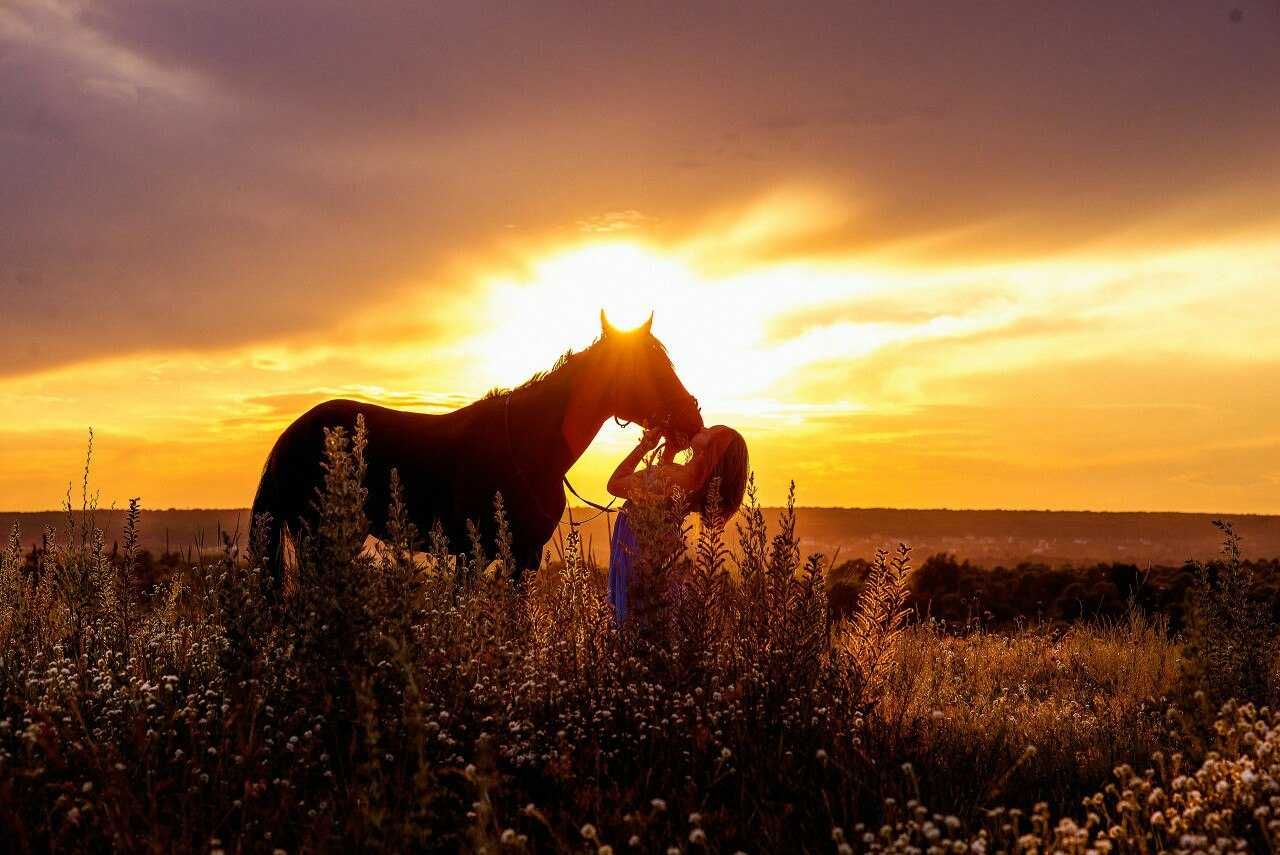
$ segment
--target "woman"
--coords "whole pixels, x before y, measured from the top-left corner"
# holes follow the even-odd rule
[[[658,429],[646,429],[638,445],[619,465],[608,481],[608,492],[626,501],[618,515],[611,537],[609,596],[618,623],[622,623],[628,615],[629,588],[637,543],[629,518],[632,503],[670,501],[678,490],[685,498],[687,510],[706,513],[709,488],[718,479],[720,520],[725,521],[736,512],[742,503],[749,471],[749,463],[746,443],[738,432],[726,426],[718,425],[701,430],[691,441],[692,456],[685,465],[674,463],[675,447],[668,442],[656,464],[636,469],[657,446],[662,434]]]

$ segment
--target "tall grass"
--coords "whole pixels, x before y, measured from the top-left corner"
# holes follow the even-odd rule
[[[387,541],[373,554],[365,546],[364,427],[329,432],[315,526],[300,533],[287,596],[279,596],[257,564],[263,519],[255,522],[246,559],[229,539],[220,558],[185,566],[159,590],[137,591],[132,576],[138,505],[132,502],[122,555],[105,553],[88,493],[34,573],[24,564],[19,531],[11,533],[0,564],[0,838],[22,850],[411,851],[1048,851],[1198,849],[1269,841],[1278,728],[1269,711],[1227,706],[1213,755],[1164,706],[1179,677],[1178,650],[1160,626],[1135,611],[1122,625],[958,637],[907,619],[908,548],[878,555],[852,618],[831,620],[824,558],[800,555],[792,498],[770,537],[752,485],[736,524],[708,517],[693,533],[679,505],[637,508],[635,617],[616,627],[599,570],[585,556],[576,530],[566,536],[562,560],[514,581],[505,504],[496,496],[497,543],[448,544],[438,528],[423,535],[406,518],[403,486],[393,477]]]

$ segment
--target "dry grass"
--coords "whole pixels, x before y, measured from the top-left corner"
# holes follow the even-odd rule
[[[500,536],[494,557],[480,543],[448,545],[436,531],[421,538],[393,500],[391,533],[380,558],[364,550],[362,430],[328,438],[325,494],[317,524],[300,542],[293,596],[275,597],[253,559],[228,542],[222,559],[189,566],[160,591],[134,590],[128,545],[117,561],[104,554],[88,493],[36,573],[26,573],[15,532],[0,568],[0,839],[21,850],[424,851],[1089,851],[1220,850],[1269,842],[1279,732],[1268,711],[1228,706],[1209,754],[1189,719],[1165,712],[1180,672],[1178,647],[1140,613],[1115,626],[958,636],[905,621],[909,550],[880,555],[853,620],[828,620],[824,559],[799,555],[790,510],[769,539],[754,496],[732,532],[711,521],[691,537],[675,508],[638,511],[636,620],[616,628],[604,598],[602,574],[583,559],[576,535],[567,537],[564,562],[511,583],[509,547]],[[1162,771],[1135,776],[1149,762]]]
[[[1118,762],[1144,763],[1167,737],[1164,717],[1178,674],[1177,651],[1160,628],[1135,611],[1124,625],[1076,627],[1061,635],[1033,628],[1009,635],[979,632],[956,638],[927,625],[913,627],[896,647],[893,677],[880,699],[877,712],[892,740],[886,754],[930,772],[917,782],[921,798],[962,811],[1026,797],[1027,793],[1061,807],[1071,805],[1108,776]]]

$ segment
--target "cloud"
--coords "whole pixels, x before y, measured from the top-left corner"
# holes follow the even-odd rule
[[[655,219],[633,209],[621,211],[613,211],[578,221],[579,231],[595,234],[607,234],[635,230],[653,222]]]
[[[708,7],[673,6],[662,14],[557,1],[524,7],[455,3],[352,4],[218,0],[73,3],[68,0],[17,0],[0,12],[0,284],[7,304],[0,320],[0,364],[11,374],[99,354],[174,347],[214,348],[338,326],[354,305],[389,299],[409,281],[445,292],[459,281],[442,273],[459,254],[482,255],[512,225],[531,235],[572,223],[631,225],[631,216],[584,221],[584,211],[646,212],[669,237],[723,208],[792,182],[819,185],[854,215],[773,252],[835,254],[898,247],[932,260],[1059,252],[1123,233],[1151,242],[1239,230],[1276,207],[1276,188],[1257,179],[1274,172],[1280,126],[1267,85],[1280,71],[1273,28],[1234,26],[1209,5],[1173,14],[1121,5],[1032,4],[1012,11],[983,6],[816,4],[799,10],[759,4],[727,18]],[[1249,21],[1275,14],[1260,3]]]
[[[1036,503],[1037,476],[1073,453],[1097,483],[1077,488],[1061,471],[1061,502],[1074,503],[1091,488],[1134,505],[1177,493],[1185,503],[1263,506],[1274,463],[1262,417],[1274,392],[1256,372],[1275,369],[1273,232],[1280,222],[1280,123],[1271,82],[1280,77],[1275,8],[1261,0],[1240,3],[1247,25],[1235,25],[1214,1],[1169,11],[1135,4],[817,3],[798,8],[750,1],[729,16],[709,5],[535,4],[209,0],[10,0],[0,11],[0,400],[11,414],[0,439],[5,496],[19,496],[75,455],[85,422],[100,424],[111,477],[129,484],[127,462],[178,474],[142,485],[172,502],[231,502],[250,489],[272,431],[320,398],[347,395],[417,410],[452,407],[493,380],[484,347],[515,349],[507,329],[529,335],[528,319],[502,317],[485,284],[501,272],[520,282],[555,250],[628,239],[689,270],[658,314],[711,402],[715,380],[746,401],[723,415],[754,426],[771,476],[806,476],[832,500],[887,491],[880,502],[920,504],[919,495],[973,496],[972,503]],[[1246,451],[1212,446],[1207,415],[1227,411],[1231,441],[1254,443],[1262,475],[1249,476]],[[741,323],[758,351],[742,358],[733,335],[702,336],[708,320]],[[1159,469],[1180,453],[1191,461],[1178,486]],[[597,297],[602,276],[593,267],[570,295]],[[669,320],[693,290],[702,317]],[[563,335],[565,310],[548,306],[545,326]],[[1215,460],[1236,490],[1212,491]],[[1175,409],[1179,395],[1207,408]]]

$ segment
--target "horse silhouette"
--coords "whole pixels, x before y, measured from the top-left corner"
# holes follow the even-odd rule
[[[662,428],[670,436],[690,437],[704,426],[697,402],[679,380],[664,346],[651,334],[652,317],[636,331],[616,330],[601,311],[601,335],[585,350],[566,353],[551,370],[510,391],[496,390],[466,407],[444,414],[410,413],[352,400],[332,400],[318,405],[294,421],[279,437],[267,459],[253,504],[253,520],[270,513],[265,558],[278,585],[284,556],[283,531],[299,532],[305,521],[313,520],[318,490],[323,483],[322,452],[325,429],[340,426],[350,430],[362,414],[367,428],[366,511],[374,536],[385,536],[391,469],[398,470],[409,519],[424,533],[438,521],[454,552],[464,551],[468,545],[467,521],[474,521],[491,555],[496,540],[493,500],[501,492],[508,515],[517,575],[540,564],[543,549],[559,524],[566,502],[561,481],[610,416]]]

